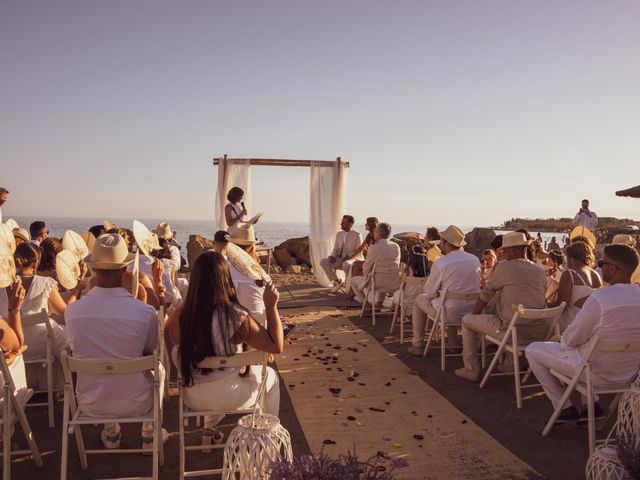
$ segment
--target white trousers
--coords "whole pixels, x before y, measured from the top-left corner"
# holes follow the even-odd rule
[[[251,408],[256,402],[261,381],[261,366],[253,365],[250,370],[250,374],[246,377],[240,377],[237,373],[233,373],[218,380],[196,384],[191,387],[184,389],[184,402],[191,410],[204,411],[211,410],[230,411]],[[271,367],[267,367],[266,404],[266,413],[278,416],[280,399],[278,375]],[[224,415],[205,417],[205,428],[213,428],[223,419]]]
[[[427,298],[427,294],[421,294],[416,297],[413,308],[412,313],[413,338],[412,345],[415,347],[420,347],[424,346],[424,340],[427,321],[429,316],[434,319],[436,312],[436,308],[431,304],[431,300]]]
[[[320,260],[320,263],[322,268],[328,277],[330,281],[334,282],[334,281],[338,280],[335,270],[343,270],[345,273],[345,279],[348,274],[349,270],[353,262],[346,261],[348,257],[337,257],[333,263],[328,257]]]

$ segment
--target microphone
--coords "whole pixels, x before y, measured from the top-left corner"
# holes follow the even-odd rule
[[[240,202],[243,209],[243,211],[247,212],[245,211],[247,211],[245,206],[244,202],[240,201],[242,202]]]

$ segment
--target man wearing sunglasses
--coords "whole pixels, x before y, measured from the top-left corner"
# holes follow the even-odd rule
[[[637,252],[627,245],[610,245],[604,248],[604,258],[601,263],[603,280],[612,286],[591,293],[581,309],[562,335],[560,343],[552,342],[534,342],[527,347],[526,354],[530,367],[547,394],[555,410],[566,388],[550,372],[551,368],[571,378],[583,359],[584,353],[595,334],[604,340],[617,341],[623,340],[631,342],[640,341],[640,286],[631,282],[631,277],[638,265],[639,259]],[[627,384],[638,371],[640,360],[640,352],[604,352],[596,351],[591,357],[593,373],[593,383],[595,387],[614,387]],[[558,418],[559,423],[580,421],[587,418],[586,404],[581,412],[568,400]],[[596,403],[596,417],[604,415],[601,407]]]

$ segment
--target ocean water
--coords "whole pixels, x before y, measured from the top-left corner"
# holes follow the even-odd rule
[[[257,238],[263,241],[266,245],[275,246],[290,238],[308,236],[309,228],[307,223],[297,222],[268,222],[258,222],[255,226]],[[80,233],[84,232],[94,225],[102,224],[104,218],[84,218],[58,217],[40,218],[15,216],[14,218],[20,226],[27,229],[32,222],[38,220],[45,220],[51,236],[61,238],[66,230],[70,229]],[[160,221],[168,221],[172,229],[177,231],[177,239],[185,247],[190,234],[198,234],[211,239],[217,229],[214,221],[200,220],[150,219],[137,219],[146,224],[148,228],[153,229]],[[424,234],[426,230],[426,225],[414,225],[398,224],[392,226],[394,234],[405,232],[419,232]],[[110,218],[112,222],[119,226],[130,229],[134,219]],[[562,234],[551,232],[541,232],[544,241],[554,236],[561,245]],[[357,224],[355,229],[364,235],[365,231],[363,225]],[[460,226],[466,232],[472,231],[473,226]],[[440,229],[444,229],[447,225],[435,225]],[[499,234],[508,233],[504,231],[495,231]],[[533,236],[538,232],[532,232]],[[6,216],[5,221],[10,218]]]

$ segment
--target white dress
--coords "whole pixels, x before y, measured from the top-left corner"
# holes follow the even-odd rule
[[[247,216],[242,213],[242,207],[237,204],[234,204],[230,202],[226,206],[230,206],[234,214],[234,217],[238,217],[239,219],[240,220],[232,225],[229,225],[228,228],[229,233],[232,233],[232,228],[233,230],[238,222],[242,222],[246,221],[246,217]]]
[[[568,269],[572,282],[572,289],[570,301],[566,306],[559,320],[560,329],[562,333],[574,319],[581,308],[574,304],[579,300],[592,294],[596,289],[586,284],[583,278],[573,269]]]

